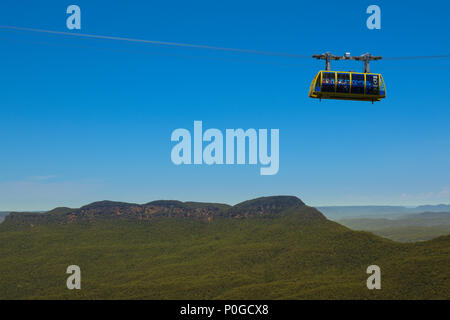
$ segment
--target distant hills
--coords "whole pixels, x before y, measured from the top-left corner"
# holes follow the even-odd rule
[[[364,217],[389,218],[398,217],[403,215],[426,212],[450,212],[450,205],[444,204],[440,204],[438,205],[423,205],[415,207],[393,206],[325,206],[317,207],[317,209],[324,213],[326,217],[332,220],[353,217]]]
[[[0,227],[0,299],[448,299],[450,270],[450,235],[416,243],[397,243],[366,232],[352,230],[328,219],[318,210],[306,205],[297,197],[277,196],[254,199],[232,206],[222,204],[170,201],[154,201],[143,205],[108,201],[96,202],[77,209],[58,208],[46,213],[11,213]],[[82,290],[66,290],[66,267],[72,264],[79,265],[82,271]],[[382,273],[382,290],[368,290],[366,286],[366,268],[373,264],[380,266]]]
[[[338,221],[343,222],[348,222],[350,227],[353,228],[352,223],[359,221],[359,225],[364,227],[367,230],[373,230],[382,228],[386,227],[401,226],[426,226],[430,227],[435,226],[440,226],[448,224],[450,225],[450,212],[426,212],[417,214],[412,214],[396,219],[377,219],[363,218],[343,219]]]
[[[450,212],[422,212],[424,213],[410,214],[402,216],[396,219],[378,218],[351,218],[336,220],[340,223],[352,229],[370,231],[378,235],[397,241],[407,242],[429,240],[444,235],[450,235]]]
[[[9,213],[10,212],[0,212],[0,224],[4,219]]]

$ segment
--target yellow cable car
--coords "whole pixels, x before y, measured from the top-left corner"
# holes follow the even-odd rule
[[[308,97],[322,99],[338,99],[347,100],[370,101],[379,101],[386,97],[386,88],[381,74],[334,71],[324,71],[322,70],[316,75],[311,84]]]
[[[379,101],[386,97],[386,87],[382,75],[377,73],[370,73],[370,61],[382,59],[382,56],[373,56],[367,53],[360,56],[352,57],[349,52],[342,56],[336,56],[328,52],[320,55],[314,55],[311,57],[326,61],[325,70],[319,71],[312,81],[309,92],[309,97],[320,99],[335,99],[346,100],[369,101]],[[331,71],[331,60],[356,60],[364,62],[364,73],[339,71]]]

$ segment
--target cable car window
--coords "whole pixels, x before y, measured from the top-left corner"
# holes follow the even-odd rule
[[[335,92],[335,73],[333,72],[324,72],[322,78],[322,91],[325,92]]]
[[[321,73],[319,73],[317,77],[316,83],[315,86],[315,91],[320,91],[321,81]]]
[[[364,75],[362,74],[352,74],[352,79],[351,92],[357,94],[364,94]]]
[[[350,89],[350,75],[347,73],[337,73],[337,86],[336,91],[338,92],[345,93],[349,93]]]
[[[366,77],[366,94],[370,94],[377,95],[380,93],[380,88],[379,79],[378,75],[371,75],[367,74]]]

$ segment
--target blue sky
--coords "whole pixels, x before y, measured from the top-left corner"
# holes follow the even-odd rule
[[[450,105],[447,94],[450,83],[450,59],[372,62],[372,71],[382,73],[387,86],[387,99],[378,103],[315,100],[308,98],[309,83],[324,63],[316,60],[266,56],[80,38],[0,29],[0,210],[41,210],[61,206],[77,207],[93,201],[106,199],[142,203],[157,199],[172,199],[234,203],[259,196],[285,194],[296,195],[311,205],[401,204],[450,203]],[[310,55],[327,51],[357,55],[367,52],[387,57],[449,54],[448,1],[437,1],[431,6],[421,1],[328,1],[304,3],[297,1],[127,1],[39,1],[3,0],[0,4],[0,25],[66,31],[66,7],[71,4],[80,5],[82,13],[82,30],[71,32]],[[276,176],[261,176],[257,165],[212,166],[175,166],[170,159],[172,131],[178,128],[193,130],[193,120],[202,120],[205,128],[280,129],[280,170]],[[372,3],[381,6],[382,30],[367,30],[365,9]],[[363,67],[357,62],[337,62],[331,65],[336,70],[359,70]]]

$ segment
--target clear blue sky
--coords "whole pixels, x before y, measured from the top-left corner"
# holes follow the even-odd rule
[[[296,195],[311,205],[400,204],[450,203],[450,60],[374,61],[372,70],[384,74],[388,97],[380,103],[319,101],[308,98],[309,83],[324,63],[315,60],[262,56],[78,38],[0,29],[0,210],[48,209],[62,205],[75,207],[103,199],[142,203],[157,199],[173,199],[235,203],[258,196],[285,194]],[[338,54],[348,51],[355,55],[367,52],[385,56],[450,54],[448,15],[450,2],[396,1],[262,1],[41,1],[3,0],[0,4],[0,25],[68,31],[65,24],[67,5],[78,4],[82,11],[82,30],[73,32],[311,55],[328,51]],[[170,159],[170,135],[175,128],[193,128],[193,120],[202,120],[204,128],[278,128],[280,132],[280,170],[276,176],[260,176],[258,166],[175,166]],[[365,10],[370,3],[381,6],[382,30],[367,30]],[[360,70],[360,63],[339,62],[332,65],[333,69]]]

